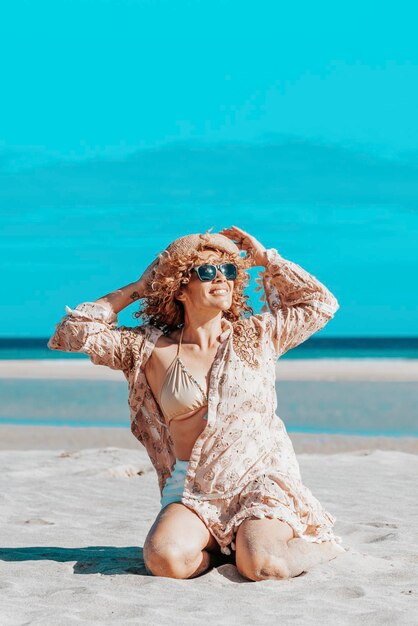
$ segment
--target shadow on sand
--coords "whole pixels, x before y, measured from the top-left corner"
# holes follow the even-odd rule
[[[143,556],[143,548],[135,546],[127,547],[99,546],[90,546],[78,548],[67,548],[51,546],[43,547],[0,548],[0,560],[9,562],[26,561],[38,561],[47,560],[59,562],[75,562],[73,568],[74,574],[100,574],[105,575],[134,574],[146,576],[153,576],[145,567]],[[233,564],[233,559],[224,555],[215,555],[213,567],[225,564]]]

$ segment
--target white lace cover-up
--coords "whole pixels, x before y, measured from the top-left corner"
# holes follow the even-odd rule
[[[223,317],[219,346],[210,374],[207,425],[195,442],[189,461],[182,502],[201,518],[227,555],[235,546],[235,532],[244,519],[267,517],[283,520],[291,526],[296,536],[311,542],[330,541],[341,544],[341,539],[332,532],[336,518],[326,510],[303,483],[292,443],[277,409],[275,364],[278,358],[324,327],[339,308],[336,298],[322,283],[297,264],[282,257],[275,248],[267,249],[267,264],[256,280],[264,302],[262,312],[233,323]],[[84,302],[72,309],[66,306],[66,312],[48,343],[49,349],[87,353],[93,363],[122,371],[127,380],[132,433],[145,447],[158,476],[160,495],[175,463],[172,439],[164,418],[145,377],[144,367],[162,331],[149,324],[133,327],[117,326],[117,316],[109,306],[94,302]]]

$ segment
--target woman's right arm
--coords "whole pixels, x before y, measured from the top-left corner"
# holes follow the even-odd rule
[[[49,340],[47,345],[49,349],[70,352],[82,352],[87,354],[92,362],[99,365],[104,365],[117,370],[130,370],[135,362],[140,360],[144,343],[144,326],[129,327],[125,326],[118,327],[117,314],[134,301],[143,297],[145,286],[158,259],[156,259],[145,271],[140,279],[114,291],[94,301],[81,303],[72,309],[66,305],[66,314],[56,326],[56,330]]]
[[[107,305],[112,309],[115,314],[117,314],[122,310],[135,301],[143,297],[144,289],[144,282],[142,278],[137,281],[131,283],[99,298],[95,302],[100,304]]]

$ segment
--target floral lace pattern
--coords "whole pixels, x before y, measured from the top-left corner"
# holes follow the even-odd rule
[[[246,323],[246,319],[233,323],[234,330],[233,335],[233,345],[235,353],[244,361],[248,363],[253,368],[257,368],[260,364],[255,355],[256,350],[260,347],[260,331],[258,328]]]
[[[209,385],[207,425],[194,444],[188,465],[182,502],[201,518],[227,555],[235,546],[236,530],[244,519],[268,517],[283,520],[291,526],[295,536],[313,542],[331,541],[341,543],[341,538],[335,535],[333,529],[336,518],[327,511],[303,483],[293,446],[283,422],[277,413],[275,361],[288,350],[298,345],[325,326],[339,308],[336,298],[321,282],[298,265],[284,258],[273,248],[267,251],[267,265],[256,280],[264,302],[262,313],[245,318],[233,324],[224,317],[221,321],[222,329],[219,346],[212,366]],[[157,473],[160,495],[176,461],[170,432],[145,377],[144,368],[162,331],[149,325],[135,327],[117,326],[117,317],[109,307],[95,302],[85,302],[72,309],[66,308],[67,313],[57,326],[47,346],[54,350],[85,352],[94,363],[122,370],[127,379],[132,433],[144,446]]]

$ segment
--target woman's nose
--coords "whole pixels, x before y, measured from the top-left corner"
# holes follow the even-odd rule
[[[218,267],[217,270],[216,277],[212,280],[217,280],[218,282],[221,278],[222,282],[224,282],[225,277],[224,275]]]

